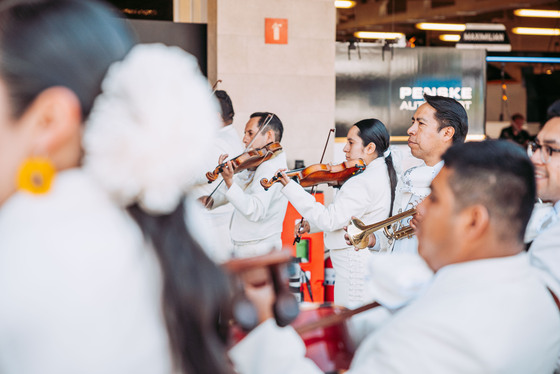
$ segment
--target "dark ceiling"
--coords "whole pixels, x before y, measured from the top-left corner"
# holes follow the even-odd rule
[[[415,45],[436,46],[453,46],[453,43],[439,41],[439,35],[446,32],[418,30],[414,25],[419,22],[456,23],[501,23],[505,25],[512,45],[512,51],[560,52],[560,36],[522,36],[511,33],[512,27],[539,27],[560,28],[560,19],[518,17],[513,14],[513,10],[520,8],[547,9],[560,10],[560,1],[539,0],[408,0],[356,0],[356,7],[349,9],[337,9],[337,40],[346,41],[350,39],[355,31],[390,31],[406,33],[408,39],[414,35],[417,41]]]

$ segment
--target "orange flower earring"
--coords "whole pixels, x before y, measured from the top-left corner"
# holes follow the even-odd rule
[[[17,183],[18,189],[27,191],[34,194],[42,194],[46,193],[50,190],[52,182],[56,173],[56,171],[53,165],[48,159],[39,157],[32,157],[25,160],[24,162],[20,167],[17,178]]]

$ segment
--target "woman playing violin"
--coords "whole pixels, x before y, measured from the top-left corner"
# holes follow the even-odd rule
[[[389,149],[390,138],[386,128],[382,122],[376,119],[365,119],[354,124],[349,130],[344,150],[347,160],[363,159],[367,166],[364,172],[354,176],[346,181],[335,196],[331,205],[325,206],[319,203],[299,185],[289,179],[283,171],[281,182],[284,186],[282,192],[305,219],[302,224],[296,225],[296,229],[300,234],[311,231],[325,231],[325,247],[329,250],[336,276],[334,299],[336,304],[344,306],[353,306],[364,303],[365,257],[371,254],[367,251],[356,251],[345,243],[343,228],[353,215],[367,223],[373,223],[388,217],[391,210],[396,182],[396,175]]]
[[[213,196],[214,200],[204,201],[211,209],[229,202],[235,207],[230,227],[230,232],[233,245],[233,257],[248,257],[266,253],[273,249],[280,249],[282,245],[281,238],[282,226],[287,205],[287,199],[280,194],[281,185],[273,186],[269,191],[265,191],[260,184],[260,179],[268,177],[280,168],[286,169],[286,155],[281,151],[256,167],[235,174],[235,165],[230,161],[225,161],[228,155],[222,155],[217,163],[225,165],[220,170],[225,183]],[[283,134],[283,124],[275,114],[264,112],[258,112],[252,114],[245,127],[243,142],[249,151],[263,147],[270,143],[280,142]]]

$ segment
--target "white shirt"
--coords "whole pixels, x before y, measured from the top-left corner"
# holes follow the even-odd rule
[[[140,229],[125,211],[113,204],[105,193],[80,168],[58,173],[50,192],[46,195],[31,195],[21,191],[11,198],[0,208],[0,372],[4,374],[73,374],[172,373],[171,362],[161,300],[162,281],[158,262],[153,251],[145,245]]]
[[[349,248],[344,239],[345,231],[341,228],[347,225],[353,215],[368,225],[388,218],[391,199],[391,191],[389,178],[384,158],[380,157],[372,161],[363,172],[348,179],[336,194],[332,203],[328,206],[319,203],[297,183],[292,181],[282,189],[282,193],[286,196],[295,208],[310,224],[312,231],[325,231],[325,248],[333,249]]]
[[[398,179],[395,195],[395,203],[393,207],[393,215],[409,210],[415,207],[426,197],[431,193],[430,186],[432,181],[437,175],[443,166],[443,161],[439,161],[436,165],[429,167],[423,161],[420,165],[407,169]],[[375,232],[376,244],[372,249],[382,251],[392,251],[396,253],[417,253],[418,244],[416,236],[395,240],[388,240],[382,232]],[[401,227],[408,225],[412,217],[408,217],[400,221]]]
[[[285,152],[281,152],[271,159],[260,164],[255,171],[244,170],[234,176],[234,184],[224,193],[222,188],[216,194],[214,206],[218,206],[228,201],[235,207],[230,230],[233,242],[256,242],[272,239],[276,241],[281,241],[281,234],[288,201],[281,193],[282,184],[278,183],[274,184],[267,192],[260,184],[262,178],[271,179],[280,168],[287,168]]]
[[[474,261],[450,265],[439,270],[425,293],[395,315],[388,323],[365,339],[356,352],[348,374],[385,373],[488,373],[499,374],[552,373],[560,347],[560,314],[551,296],[530,266],[526,255],[523,253],[515,256]],[[303,357],[305,350],[304,344],[292,328],[279,329],[271,320],[259,326],[229,352],[237,369],[242,374],[274,374],[279,373],[304,374],[321,373],[311,361]]]

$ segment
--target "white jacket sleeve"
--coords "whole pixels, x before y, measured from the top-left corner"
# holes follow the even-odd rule
[[[229,355],[233,362],[237,372],[241,374],[324,374],[311,360],[305,357],[306,349],[304,343],[296,332],[290,327],[279,328],[273,319],[269,319],[250,332],[246,337],[229,351]]]
[[[345,183],[335,197],[332,203],[326,207],[322,204],[315,201],[314,197],[309,194],[296,182],[290,181],[281,191],[288,199],[299,213],[304,217],[315,227],[322,231],[333,231],[338,230],[348,224],[350,218],[353,216],[361,217],[366,212],[368,207],[364,203],[360,193],[354,184],[349,182]]]
[[[226,194],[226,197],[231,204],[242,214],[249,220],[253,222],[257,222],[265,217],[271,201],[277,195],[278,187],[280,186],[273,186],[269,191],[265,191],[261,186],[261,191],[250,187],[245,191],[242,190],[240,186],[234,183],[229,189]]]
[[[261,186],[260,181],[263,178],[270,178],[280,168],[285,168],[285,161],[282,162],[283,158],[275,158],[261,164],[256,170],[249,185],[243,190],[239,183],[239,179],[235,180],[238,184],[234,182],[225,195],[227,199],[236,209],[240,213],[250,221],[257,222],[261,220],[266,216],[272,201],[281,197],[280,191],[282,186],[278,183],[274,184],[268,191]]]

